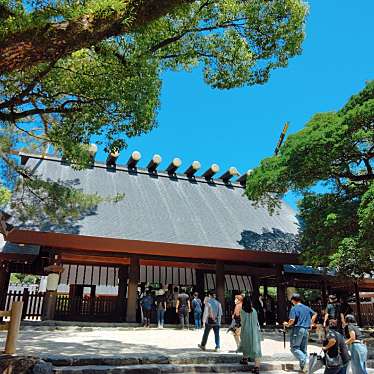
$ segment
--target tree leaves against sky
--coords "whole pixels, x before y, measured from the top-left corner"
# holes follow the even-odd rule
[[[204,81],[214,88],[227,89],[248,85],[266,83],[273,69],[287,66],[288,60],[301,52],[307,7],[301,0],[245,1],[240,0],[200,1],[163,0],[157,3],[174,10],[161,17],[143,16],[148,22],[138,23],[139,27],[130,32],[103,39],[59,58],[40,63],[29,62],[29,67],[0,75],[0,128],[2,140],[0,154],[6,166],[5,184],[12,185],[10,176],[20,174],[34,192],[43,194],[49,192],[38,179],[27,170],[21,170],[8,154],[15,149],[43,153],[50,144],[55,153],[62,154],[78,168],[86,167],[89,162],[86,146],[94,135],[109,149],[126,147],[127,138],[150,132],[157,124],[162,72],[169,70],[178,71],[202,67]],[[34,38],[43,37],[56,25],[60,26],[74,22],[84,28],[89,29],[99,19],[98,29],[90,30],[95,36],[103,28],[113,26],[113,14],[121,13],[121,24],[130,24],[140,8],[155,2],[108,0],[99,1],[41,0],[24,1],[0,0],[0,44],[14,40],[16,44],[32,31]]]
[[[264,159],[248,178],[245,194],[256,204],[265,205],[272,213],[276,211],[284,194],[291,190],[303,194],[299,203],[301,227],[301,242],[305,261],[315,266],[333,266],[346,275],[357,276],[372,272],[374,264],[374,92],[374,80],[358,94],[352,97],[339,112],[318,113],[306,124],[305,128],[290,136],[281,148],[278,155]],[[324,193],[313,192],[313,188],[323,185]]]

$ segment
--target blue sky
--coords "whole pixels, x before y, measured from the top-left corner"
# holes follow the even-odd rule
[[[272,154],[285,121],[290,121],[289,134],[300,130],[311,116],[317,112],[338,110],[350,96],[363,88],[366,80],[374,79],[374,58],[372,17],[374,13],[374,0],[309,0],[310,11],[306,27],[306,39],[303,45],[303,53],[291,60],[287,68],[274,71],[268,84],[224,91],[212,89],[203,82],[201,73],[198,69],[190,73],[164,73],[161,103],[158,119],[159,127],[149,134],[129,140],[129,148],[122,154],[119,163],[125,162],[132,150],[138,150],[143,154],[139,166],[145,166],[154,153],[158,153],[164,158],[160,169],[166,168],[172,158],[178,156],[183,160],[182,170],[194,160],[200,160],[203,171],[214,162],[219,164],[222,172],[230,166],[236,166],[240,172],[253,168],[264,158]],[[295,196],[290,196],[286,199],[295,207]]]

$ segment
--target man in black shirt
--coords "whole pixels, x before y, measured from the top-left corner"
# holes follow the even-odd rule
[[[330,320],[328,330],[326,336],[325,342],[323,347],[323,351],[327,352],[330,357],[335,358],[335,361],[340,363],[339,367],[331,368],[325,368],[325,374],[333,374],[337,373],[342,374],[346,374],[347,369],[350,361],[350,357],[347,345],[343,336],[337,330],[337,320]]]
[[[187,329],[189,329],[189,312],[191,312],[191,307],[189,295],[186,293],[186,289],[185,288],[181,288],[181,292],[178,296],[176,306],[176,311],[179,318],[181,328],[184,329],[185,325],[187,326]]]
[[[337,299],[336,295],[329,295],[329,302],[327,305],[325,313],[324,322],[324,326],[326,329],[329,325],[329,320],[333,320],[337,321],[337,330],[341,332],[342,332],[342,327],[341,310],[341,306]]]

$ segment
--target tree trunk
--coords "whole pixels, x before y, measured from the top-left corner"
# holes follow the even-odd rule
[[[52,62],[69,55],[73,52],[81,49],[90,47],[107,38],[134,31],[167,14],[177,6],[194,2],[192,0],[133,0],[121,11],[114,11],[109,14],[88,14],[74,20],[46,24],[37,28],[32,28],[11,34],[0,42],[0,74],[9,73],[16,70],[22,70],[44,62]]]

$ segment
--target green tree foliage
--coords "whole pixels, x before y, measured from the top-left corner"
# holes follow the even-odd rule
[[[30,193],[39,196],[39,205],[47,201],[45,212],[54,212],[46,193],[60,201],[62,196],[69,199],[64,206],[79,209],[82,197],[68,190],[63,193],[58,188],[41,183],[29,170],[20,168],[8,154],[15,149],[44,153],[51,144],[53,151],[68,158],[76,168],[84,168],[90,163],[86,146],[93,136],[101,138],[107,149],[126,147],[126,139],[149,132],[155,127],[161,86],[161,74],[166,70],[178,71],[201,67],[207,84],[222,89],[265,83],[273,69],[286,66],[290,57],[300,54],[304,33],[304,25],[307,9],[302,0],[245,1],[239,0],[202,1],[172,0],[132,0],[72,1],[26,0],[21,2],[13,0],[0,0],[0,50],[2,57],[0,64],[0,156],[5,166],[5,179],[8,183],[20,174],[24,181],[16,186],[27,187]],[[25,217],[36,208],[17,204]],[[96,201],[96,196],[90,196],[83,203],[83,208]]]
[[[26,274],[18,273],[11,273],[10,282],[11,284],[16,285],[22,285],[35,284],[39,284],[40,280],[40,277],[38,276]]]
[[[290,136],[280,150],[278,155],[263,160],[259,167],[255,169],[248,179],[246,187],[246,195],[257,204],[266,205],[272,213],[279,207],[281,199],[287,191],[293,190],[303,194],[299,203],[301,224],[301,244],[306,262],[315,266],[333,266],[346,275],[360,276],[374,268],[374,156],[374,81],[367,84],[363,91],[352,97],[340,111],[316,114],[306,125],[304,129]],[[326,193],[316,193],[312,191],[318,184],[324,187]]]

